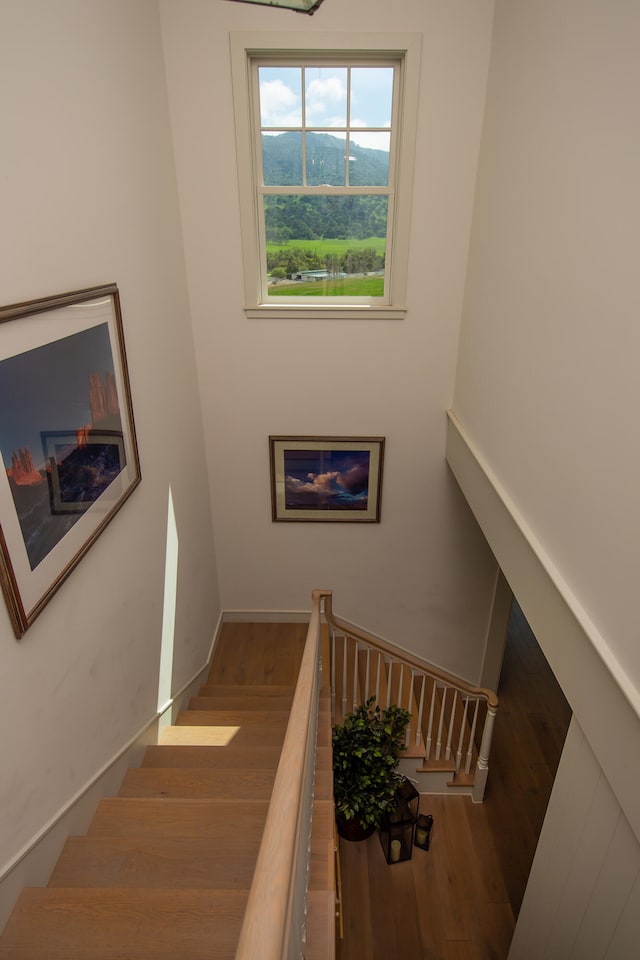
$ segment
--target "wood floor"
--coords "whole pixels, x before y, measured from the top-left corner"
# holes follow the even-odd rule
[[[420,811],[434,815],[431,850],[427,852],[414,848],[412,860],[387,866],[377,834],[360,844],[340,840],[344,911],[344,936],[338,947],[338,960],[500,960],[506,959],[571,714],[569,707],[518,607],[512,614],[500,688],[500,705],[495,731],[485,803],[478,806],[465,797],[421,796]]]

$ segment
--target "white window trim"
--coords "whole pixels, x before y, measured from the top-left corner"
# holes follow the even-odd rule
[[[422,37],[420,33],[394,34],[299,32],[261,32],[231,32],[230,37],[242,245],[243,253],[245,312],[248,318],[345,319],[404,319],[407,310],[406,293],[420,67]],[[403,63],[398,108],[397,187],[393,209],[392,238],[392,264],[387,277],[389,305],[335,303],[309,304],[298,302],[289,304],[263,302],[260,284],[260,260],[259,229],[253,168],[254,123],[251,113],[251,61],[255,56],[279,50],[304,54],[337,52],[378,55],[391,53],[401,56]]]

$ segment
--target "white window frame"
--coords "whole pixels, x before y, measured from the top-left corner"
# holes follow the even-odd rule
[[[251,318],[403,319],[407,311],[406,291],[420,67],[422,37],[419,33],[403,34],[262,32],[232,32],[230,36],[244,277],[245,313]],[[389,225],[385,272],[385,298],[366,303],[323,302],[312,302],[272,303],[263,291],[264,270],[257,182],[263,173],[256,169],[260,151],[256,148],[258,104],[253,79],[253,65],[256,59],[278,55],[338,55],[377,60],[387,59],[399,62],[399,76],[394,154],[390,158],[390,180]]]

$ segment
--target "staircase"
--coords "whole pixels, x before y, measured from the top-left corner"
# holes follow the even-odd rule
[[[141,767],[128,769],[117,797],[101,800],[86,836],[68,838],[46,888],[27,888],[21,895],[0,940],[0,960],[206,960],[227,960],[235,957],[286,730],[307,631],[307,624],[224,624],[206,684],[163,732],[159,744],[147,747]],[[307,960],[334,958],[334,868],[330,698],[329,690],[320,692],[312,823],[307,928]]]
[[[412,714],[406,732],[405,747],[398,766],[398,771],[413,780],[420,793],[462,793],[471,796],[474,802],[482,802],[488,773],[488,765],[493,727],[499,700],[494,692],[468,683],[334,615],[331,595],[324,598],[324,611],[330,634],[329,649],[332,716],[334,723],[341,723],[345,715],[373,696],[383,709],[393,703],[405,708]]]

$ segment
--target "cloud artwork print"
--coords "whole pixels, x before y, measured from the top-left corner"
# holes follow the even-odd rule
[[[370,451],[347,450],[343,452],[334,450],[292,450],[284,449],[285,492],[285,506],[287,510],[307,509],[328,510],[367,510],[368,504],[370,461]]]
[[[271,436],[270,444],[273,520],[331,522],[379,522],[384,442],[384,438],[302,437]]]
[[[131,405],[118,291],[114,284],[0,308],[0,455],[4,469],[0,475],[0,578],[17,638],[23,634],[141,480]]]

